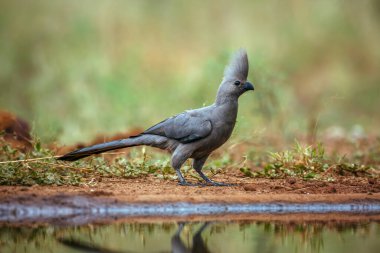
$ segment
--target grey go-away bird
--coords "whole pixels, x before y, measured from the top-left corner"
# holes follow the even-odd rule
[[[193,185],[186,181],[181,173],[180,169],[187,159],[193,158],[193,167],[196,171],[209,185],[222,186],[227,184],[216,182],[210,179],[202,172],[202,168],[209,155],[228,140],[234,128],[238,111],[238,99],[245,91],[254,90],[254,86],[247,80],[249,66],[247,54],[245,50],[241,49],[232,58],[230,64],[226,67],[223,79],[218,90],[214,104],[199,109],[189,110],[169,118],[151,127],[138,135],[123,139],[95,145],[77,150],[69,153],[59,158],[59,160],[74,161],[95,154],[97,154],[116,149],[142,145],[145,145],[167,150],[172,154],[171,163],[177,174],[180,185]]]

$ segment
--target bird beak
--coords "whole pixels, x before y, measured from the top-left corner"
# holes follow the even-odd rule
[[[252,84],[249,82],[245,82],[243,87],[245,91],[252,90],[254,90],[254,88],[253,84]]]

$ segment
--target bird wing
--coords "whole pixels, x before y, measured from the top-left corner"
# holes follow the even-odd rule
[[[185,112],[169,118],[153,126],[142,133],[143,134],[151,134],[163,136],[176,140],[182,143],[188,143],[196,141],[203,138],[207,136],[211,133],[212,129],[212,124],[210,120],[196,113]]]

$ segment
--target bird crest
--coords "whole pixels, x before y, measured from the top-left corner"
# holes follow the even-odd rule
[[[249,65],[248,60],[247,53],[245,49],[239,49],[233,56],[229,64],[226,68],[224,72],[224,76],[227,78],[236,78],[240,80],[246,80],[248,75]]]

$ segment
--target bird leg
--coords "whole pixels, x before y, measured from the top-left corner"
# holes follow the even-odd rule
[[[200,176],[206,181],[206,185],[217,186],[233,186],[233,184],[231,184],[219,182],[214,181],[209,178],[200,170],[195,169]]]
[[[194,159],[193,162],[193,167],[195,170],[206,183],[206,185],[217,186],[232,186],[232,184],[228,184],[219,182],[216,182],[207,177],[202,171],[202,168],[204,164],[208,157],[208,155],[199,159]]]
[[[178,178],[178,184],[182,186],[196,186],[199,184],[194,184],[186,181],[181,172],[180,169],[183,164],[187,159],[188,157],[184,155],[180,152],[174,152],[174,153],[171,160],[172,166],[175,170]]]
[[[177,174],[178,180],[179,180],[178,184],[182,186],[198,186],[198,184],[194,184],[186,181],[183,176],[181,172],[180,173],[180,169],[175,169]]]

